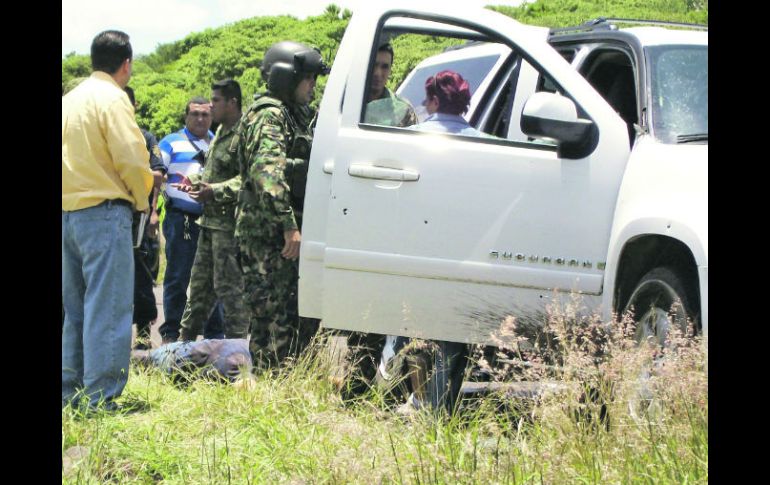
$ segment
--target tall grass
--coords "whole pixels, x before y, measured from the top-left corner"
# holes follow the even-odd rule
[[[708,405],[705,346],[699,340],[674,335],[664,350],[634,344],[626,322],[609,328],[594,317],[580,317],[576,307],[568,307],[552,308],[543,326],[527,338],[517,333],[515,319],[507,319],[507,342],[500,341],[509,358],[506,378],[547,379],[561,383],[564,390],[531,401],[512,403],[500,395],[490,395],[464,403],[462,411],[450,418],[425,412],[406,417],[397,416],[377,391],[344,402],[328,378],[330,369],[318,342],[298,360],[273,373],[266,373],[233,385],[201,380],[180,388],[155,369],[132,369],[124,400],[139,406],[139,412],[82,417],[69,408],[62,411],[62,451],[64,459],[63,483],[477,483],[706,483],[708,479]],[[517,358],[526,358],[535,364],[521,367]]]

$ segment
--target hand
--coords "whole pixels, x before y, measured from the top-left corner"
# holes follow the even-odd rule
[[[284,231],[284,235],[285,243],[284,247],[281,252],[281,254],[284,258],[292,260],[297,259],[299,255],[301,235],[299,230],[294,229],[290,230]]]
[[[182,192],[189,193],[193,188],[191,185],[185,184],[175,183],[171,183],[170,186]]]
[[[200,182],[199,184],[192,186],[192,190],[188,192],[191,198],[197,202],[202,203],[207,202],[214,199],[214,193],[212,188],[209,184],[204,182]]]
[[[156,210],[152,210],[150,216],[148,227],[148,234],[152,239],[156,239],[157,237],[159,225],[159,218]]]

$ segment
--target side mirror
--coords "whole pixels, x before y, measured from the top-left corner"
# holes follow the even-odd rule
[[[555,140],[557,144],[557,156],[564,158],[576,159],[585,157],[595,149],[598,142],[598,132],[595,125],[591,120],[578,118],[576,105],[572,100],[559,94],[544,92],[538,92],[529,97],[523,108],[521,119],[521,126],[522,132],[531,137]]]

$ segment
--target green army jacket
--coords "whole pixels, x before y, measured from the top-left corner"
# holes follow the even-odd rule
[[[299,229],[291,203],[290,188],[284,174],[287,161],[287,143],[292,136],[290,114],[281,101],[266,95],[258,96],[240,122],[239,156],[241,161],[241,176],[244,183],[241,190],[235,234],[240,239],[256,241],[264,237],[272,239],[284,230]]]
[[[367,103],[364,122],[379,125],[405,127],[417,124],[418,119],[412,106],[407,99],[397,95],[386,87],[383,92],[380,98]]]
[[[238,140],[235,135],[237,124],[226,131],[221,124],[217,130],[211,145],[206,155],[206,160],[200,181],[210,184],[214,193],[214,199],[205,203],[203,209],[203,213],[197,223],[202,227],[218,230],[229,231],[235,231],[235,210],[237,203],[238,193],[242,185],[237,154],[237,144]]]

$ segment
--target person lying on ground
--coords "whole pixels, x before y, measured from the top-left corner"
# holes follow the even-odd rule
[[[222,379],[233,382],[240,376],[250,374],[252,367],[252,360],[247,339],[205,339],[199,341],[171,342],[151,351],[145,350],[134,350],[131,354],[132,361],[138,364],[157,367],[165,373],[177,378],[185,379],[193,375],[209,378]]]

